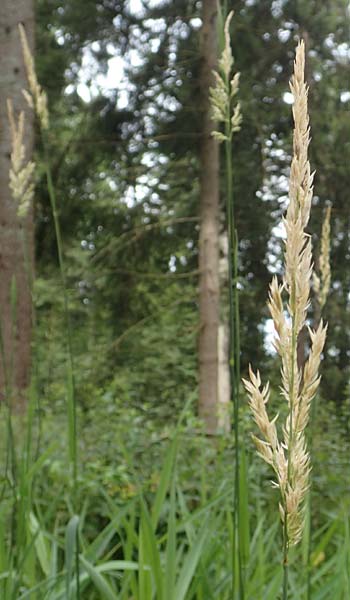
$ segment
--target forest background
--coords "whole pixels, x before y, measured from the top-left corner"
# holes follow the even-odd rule
[[[132,11],[128,3],[67,3],[66,7],[46,1],[37,5],[37,60],[39,79],[48,91],[55,146],[54,176],[59,199],[65,248],[69,261],[69,290],[74,314],[75,350],[78,354],[80,403],[83,410],[97,409],[96,392],[137,410],[164,420],[175,419],[188,397],[196,398],[197,372],[198,201],[200,121],[198,108],[199,3],[163,3],[158,7]],[[288,82],[296,34],[306,30],[309,38],[310,111],[313,125],[312,164],[317,173],[312,228],[317,252],[324,207],[332,203],[332,288],[325,315],[330,327],[323,369],[322,392],[339,410],[349,398],[349,212],[347,202],[350,92],[347,6],[345,2],[329,3],[261,2],[238,3],[232,29],[236,70],[241,72],[240,100],[244,117],[242,128],[234,142],[234,180],[240,247],[242,326],[242,372],[250,363],[274,365],[266,338],[266,289],[272,273],[278,272],[282,246],[277,228],[285,205],[291,136]],[[36,254],[39,318],[50,341],[53,330],[62,330],[57,309],[57,263],[45,184],[39,180],[36,213]],[[60,377],[59,347],[48,353],[46,344],[41,345],[46,357],[52,357],[52,364],[40,361],[47,376],[42,379],[51,408],[60,391],[46,388]],[[123,56],[125,80],[115,88],[100,86],[98,73],[107,73],[109,58]]]
[[[79,407],[86,419],[90,414],[119,421],[119,410],[132,422],[163,429],[174,423],[190,397],[196,414],[198,375],[198,260],[200,152],[201,128],[199,65],[200,6],[197,2],[135,3],[85,3],[82,8],[77,0],[64,4],[46,1],[37,3],[37,64],[39,78],[49,95],[54,153],[53,167],[68,266],[69,299],[74,323],[74,347]],[[276,373],[266,302],[270,274],[279,272],[283,247],[279,225],[285,206],[291,147],[291,114],[288,87],[296,36],[307,33],[309,50],[307,72],[310,88],[310,112],[312,123],[311,165],[316,171],[313,217],[310,224],[316,263],[320,248],[320,234],[325,208],[332,203],[331,242],[332,286],[323,317],[330,323],[322,370],[321,394],[334,417],[346,414],[349,401],[349,363],[350,331],[349,300],[350,278],[348,183],[350,86],[349,69],[349,19],[347,2],[258,2],[237,2],[232,28],[235,69],[241,73],[239,97],[243,116],[242,128],[234,139],[234,193],[239,244],[241,316],[242,374],[246,373],[249,362]],[[36,238],[37,302],[41,356],[42,409],[49,412],[62,406],[60,336],[63,330],[59,305],[60,287],[54,236],[44,179],[38,179],[36,199]],[[122,64],[123,76],[114,88],[113,64],[119,77]],[[221,232],[225,232],[225,209],[222,205]]]

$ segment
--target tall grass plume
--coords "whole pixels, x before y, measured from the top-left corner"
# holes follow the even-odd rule
[[[260,431],[261,437],[253,436],[259,454],[274,470],[276,477],[274,484],[280,491],[280,513],[283,526],[283,558],[284,570],[283,599],[288,597],[288,564],[289,548],[300,541],[304,523],[304,510],[310,470],[310,457],[306,442],[306,428],[308,423],[311,403],[316,393],[320,379],[318,372],[327,329],[321,319],[316,330],[308,329],[310,340],[310,351],[303,370],[298,366],[297,355],[298,336],[307,322],[311,282],[313,273],[311,239],[306,230],[310,216],[313,190],[313,177],[308,159],[308,150],[310,138],[309,120],[307,107],[308,89],[304,80],[305,56],[304,41],[297,45],[293,76],[290,85],[294,100],[293,111],[294,124],[292,160],[289,187],[289,204],[283,223],[286,232],[284,276],[281,284],[275,276],[271,282],[268,303],[276,334],[274,345],[281,359],[281,393],[287,404],[287,415],[280,438],[276,423],[279,415],[270,418],[267,409],[270,394],[269,383],[263,386],[259,372],[255,373],[250,366],[249,379],[244,381],[254,419]]]

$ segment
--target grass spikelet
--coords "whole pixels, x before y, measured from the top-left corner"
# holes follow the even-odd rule
[[[225,134],[221,131],[214,131],[212,134],[219,142],[231,140],[234,133],[240,130],[242,119],[240,104],[239,101],[233,108],[232,103],[239,90],[239,83],[240,73],[235,73],[232,77],[232,69],[234,61],[231,48],[229,28],[234,13],[232,10],[225,21],[224,32],[224,47],[220,58],[218,62],[218,71],[214,71],[215,81],[215,87],[210,88],[210,99],[212,110],[212,117],[215,122],[225,124]]]
[[[279,488],[281,498],[280,509],[284,535],[283,557],[285,570],[283,598],[287,598],[288,578],[288,553],[290,546],[297,544],[300,540],[304,522],[304,503],[307,490],[310,468],[310,457],[306,445],[305,430],[309,419],[310,405],[315,394],[320,380],[318,371],[326,333],[326,328],[321,320],[315,332],[309,329],[310,341],[310,352],[303,372],[298,366],[297,357],[298,336],[306,323],[313,267],[310,236],[305,231],[309,220],[313,189],[313,177],[308,159],[309,133],[309,121],[307,109],[308,90],[304,80],[304,67],[305,57],[304,42],[298,44],[290,88],[294,98],[293,113],[294,122],[293,149],[289,189],[289,204],[283,223],[286,231],[285,254],[285,270],[281,285],[275,276],[271,282],[268,303],[276,332],[275,347],[281,359],[281,393],[288,405],[288,413],[283,429],[282,438],[278,439],[275,423],[278,417],[270,420],[266,408],[269,398],[269,385],[262,388],[259,372],[256,376],[250,368],[249,379],[244,381],[253,415],[263,439],[254,438],[260,456],[273,467],[277,478],[275,485]]]
[[[322,225],[321,240],[321,248],[319,260],[319,275],[315,273],[313,275],[313,285],[320,312],[321,312],[326,303],[330,288],[331,279],[330,256],[330,229],[331,205],[329,205],[326,210],[325,217]]]
[[[8,117],[10,126],[12,151],[11,152],[11,164],[9,174],[9,184],[12,196],[17,205],[17,213],[19,217],[25,217],[32,203],[34,192],[34,182],[33,178],[35,167],[35,163],[31,161],[26,161],[26,151],[24,143],[24,129],[25,121],[24,112],[21,111],[17,120],[14,114],[13,103],[9,99],[7,103]]]
[[[21,40],[23,56],[25,65],[29,88],[29,92],[24,89],[23,93],[29,105],[35,112],[43,129],[48,129],[49,123],[49,118],[47,98],[46,92],[41,87],[38,81],[35,69],[34,60],[30,50],[25,30],[22,24],[19,24],[19,31]]]

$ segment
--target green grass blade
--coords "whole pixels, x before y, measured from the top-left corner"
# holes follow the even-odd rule
[[[314,564],[318,562],[320,556],[322,556],[327,546],[331,540],[338,528],[340,523],[337,518],[330,526],[322,537],[313,551],[311,555],[311,569]]]
[[[147,552],[146,556],[147,556],[152,573],[154,581],[156,593],[156,598],[159,600],[163,600],[163,578],[160,555],[157,545],[157,540],[154,532],[150,515],[144,502],[141,498],[141,526],[144,546]],[[166,600],[165,596],[164,600]]]
[[[66,580],[66,594],[67,600],[71,599],[71,595],[70,593],[74,570],[76,553],[77,538],[79,523],[79,517],[75,514],[70,520],[68,524],[66,529],[65,552]]]
[[[204,525],[194,540],[190,549],[184,559],[183,565],[178,578],[175,590],[175,596],[176,600],[184,600],[201,557],[203,549],[207,541],[209,535],[209,531],[207,525]]]
[[[90,562],[96,563],[101,557],[106,550],[118,527],[122,522],[130,511],[133,506],[136,503],[132,500],[124,507],[120,509],[116,515],[108,524],[98,535],[95,539],[89,546],[86,551],[85,554],[87,558]]]
[[[100,599],[103,600],[118,600],[117,596],[112,589],[107,581],[95,567],[88,561],[82,556],[80,556],[80,561],[84,568],[87,572],[91,579],[96,589],[98,590]]]
[[[167,600],[176,600],[175,592],[176,570],[176,502],[175,483],[173,479],[171,488],[169,517],[168,522],[168,531],[166,553],[166,561],[165,574],[164,589],[166,590]]]
[[[170,484],[177,452],[177,436],[176,434],[171,442],[166,454],[156,495],[152,508],[151,515],[151,520],[153,529],[156,529]]]
[[[238,522],[239,528],[240,552],[242,564],[242,569],[244,578],[249,559],[250,537],[249,507],[248,488],[247,463],[246,455],[244,447],[241,452],[240,463],[240,468],[239,473],[240,479],[239,512],[240,513]]]
[[[141,516],[140,526],[139,531],[139,562],[138,595],[138,600],[150,600],[153,598],[152,591],[152,581],[151,577],[149,555],[148,557],[147,547],[143,522],[143,517]]]
[[[34,545],[39,562],[42,570],[46,576],[49,576],[51,572],[51,563],[52,559],[50,550],[50,546],[44,535],[42,531],[39,522],[32,511],[29,516],[29,526],[31,534],[34,538]]]

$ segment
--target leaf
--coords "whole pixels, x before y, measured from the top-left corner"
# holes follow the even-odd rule
[[[77,541],[79,522],[79,517],[75,514],[70,520],[68,524],[66,529],[65,552],[66,578],[66,594],[67,600],[69,600],[71,596],[70,594],[71,584],[73,576],[74,571],[74,567],[77,549]]]
[[[160,480],[152,510],[151,517],[152,525],[154,529],[156,528],[160,517],[166,495],[168,491],[172,475],[177,452],[177,435],[175,435],[167,451],[161,474]]]
[[[207,540],[209,533],[206,523],[193,541],[191,548],[183,560],[183,566],[180,572],[175,590],[175,596],[176,600],[185,600],[186,595],[195,572],[199,561],[201,557],[202,551]]]
[[[40,565],[44,573],[48,577],[51,572],[51,556],[50,547],[48,542],[45,538],[45,536],[41,529],[40,525],[33,512],[31,512],[29,516],[29,529],[31,534],[34,538],[34,545]]]
[[[165,580],[164,585],[167,595],[167,600],[176,600],[175,591],[176,569],[176,506],[175,483],[173,480],[171,488],[170,503],[170,509],[168,521],[167,543],[166,554]]]
[[[118,600],[118,598],[105,578],[101,574],[97,568],[96,568],[88,561],[81,555],[79,558],[82,565],[89,575],[94,585],[98,591],[100,595],[101,600]]]

